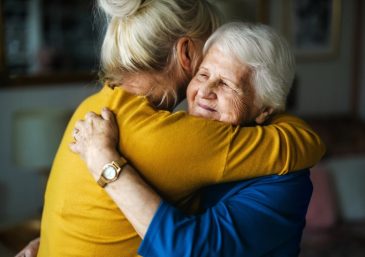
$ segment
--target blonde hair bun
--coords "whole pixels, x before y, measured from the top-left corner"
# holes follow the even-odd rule
[[[104,12],[108,15],[113,16],[111,17],[123,18],[134,14],[146,1],[142,0],[98,0],[99,5]]]

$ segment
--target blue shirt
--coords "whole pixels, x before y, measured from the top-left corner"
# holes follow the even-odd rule
[[[284,175],[274,175],[237,182],[211,186],[204,190],[202,203],[205,210],[199,215],[187,215],[166,202],[162,202],[151,223],[139,249],[139,254],[148,257],[178,256],[176,257],[193,256],[202,257],[207,256],[211,257],[215,256],[230,257],[270,256],[277,257],[298,256],[300,248],[301,235],[305,224],[305,217],[312,192],[312,185],[309,175],[309,169]]]

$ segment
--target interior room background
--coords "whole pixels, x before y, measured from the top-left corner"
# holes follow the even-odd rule
[[[98,56],[103,28],[102,17],[92,18],[95,13],[92,0],[67,1],[19,0],[1,0],[1,29],[0,36],[2,47],[0,51],[0,200],[0,231],[41,214],[47,173],[51,164],[49,159],[43,160],[36,152],[46,151],[54,154],[56,142],[44,142],[38,132],[49,130],[53,132],[47,137],[59,139],[70,114],[83,99],[100,88],[97,82]],[[304,118],[316,128],[327,144],[328,152],[324,160],[315,169],[328,171],[332,177],[331,182],[334,186],[336,216],[332,219],[359,224],[365,224],[365,53],[364,49],[365,37],[365,4],[360,0],[326,0],[331,6],[327,13],[331,16],[326,22],[323,33],[328,33],[328,38],[306,44],[305,38],[298,42],[298,26],[307,21],[293,15],[293,10],[300,8],[300,2],[304,5],[322,1],[274,0],[215,0],[227,14],[235,19],[258,21],[271,25],[288,38],[297,52],[297,71],[295,83],[289,102],[289,111]],[[24,21],[24,28],[15,19]],[[77,15],[80,10],[89,15]],[[336,11],[333,4],[338,4]],[[33,136],[33,141],[26,140]],[[179,108],[185,108],[183,103]],[[323,42],[324,49],[320,48]]]

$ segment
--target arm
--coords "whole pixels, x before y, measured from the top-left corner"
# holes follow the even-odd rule
[[[276,179],[266,178],[252,182],[237,183],[229,185],[229,190],[222,189],[225,195],[215,204],[199,215],[186,215],[166,202],[162,203],[151,223],[139,250],[139,254],[145,256],[234,256],[298,256],[302,230],[305,223],[305,216],[312,190],[308,173],[304,173],[297,177]],[[211,190],[221,190],[219,186]]]
[[[38,252],[40,240],[40,238],[35,238],[37,239],[32,240],[25,248],[18,253],[15,257],[36,257]]]
[[[79,154],[88,166],[96,182],[100,176],[100,172],[105,164],[120,158],[120,155],[116,149],[116,145],[118,136],[118,131],[114,116],[110,111],[103,109],[100,116],[93,113],[88,113],[84,121],[80,121],[76,124],[76,128],[73,135],[76,141],[70,145],[71,150]],[[123,169],[118,179],[104,188],[127,218],[135,229],[138,234],[143,238],[150,223],[160,203],[161,199],[157,193],[142,179],[130,165],[126,165]]]
[[[102,110],[101,117],[93,113],[89,113],[84,121],[78,121],[74,134],[76,141],[70,145],[71,149],[82,157],[86,162],[95,179],[99,178],[101,169],[105,163],[118,159],[120,155],[115,149],[117,135],[116,134],[117,130],[113,114],[106,110]],[[132,167],[127,166],[122,172],[118,180],[108,185],[105,189],[114,201],[123,212],[135,228],[139,234],[143,238],[150,224],[153,217],[161,217],[155,214],[160,203],[161,199],[139,176]],[[278,187],[282,191],[276,192],[273,189],[268,195],[266,191],[257,196],[261,196],[270,210],[272,204],[282,204],[284,209],[291,204],[289,200],[300,203],[301,201],[300,195],[287,192]],[[196,229],[196,224],[205,225],[201,228],[215,220],[219,215],[215,216],[214,212],[207,211],[204,215],[198,216],[184,216],[183,214],[171,207],[169,213],[173,214],[168,220],[172,221],[185,220],[194,221],[189,227],[186,233],[181,230],[183,235],[191,233],[188,231]],[[299,184],[294,187],[297,191],[304,194],[305,190]],[[248,194],[248,198],[254,203],[259,202],[260,198],[256,199]],[[281,201],[271,202],[271,198],[279,197],[281,192]],[[202,235],[209,235],[211,231],[202,230]],[[264,177],[263,179],[265,188],[270,188]],[[228,206],[234,206],[234,202],[228,202]],[[289,193],[287,197],[290,200],[284,199],[285,193]],[[290,176],[300,176],[300,174],[294,174]],[[182,227],[176,224],[176,228]],[[281,180],[287,179],[282,176]],[[240,210],[239,206],[234,208]],[[199,220],[203,217],[207,217],[202,220]],[[221,208],[216,209],[221,211]],[[169,206],[165,204],[162,206]]]
[[[210,196],[219,190],[223,190],[224,196],[216,203],[199,215],[187,215],[165,202],[160,205],[161,199],[138,175],[132,167],[127,166],[123,170],[118,180],[106,186],[106,191],[120,208],[139,234],[144,240],[140,248],[140,255],[147,256],[254,256],[270,255],[271,251],[283,251],[282,256],[293,256],[298,254],[298,249],[312,187],[307,173],[300,172],[285,176],[268,177],[227,185],[223,184],[211,189]],[[77,127],[79,132],[75,134],[76,142],[71,144],[71,148],[85,159],[95,179],[98,179],[102,165],[120,157],[117,151],[104,150],[96,145],[110,145],[114,138],[113,134],[108,132],[111,126],[105,126],[113,117],[111,113],[103,111],[102,118],[90,113],[85,122],[79,122]],[[91,134],[94,140],[87,140]]]
[[[144,238],[148,227],[160,204],[161,200],[160,196],[141,178],[131,166],[127,165],[123,170],[119,179],[105,188],[107,192],[125,215],[141,238]]]
[[[153,182],[155,173],[167,174],[173,170],[175,175],[184,174],[190,177],[194,176],[195,181],[202,181],[207,184],[237,180],[272,174],[284,174],[288,172],[312,166],[320,160],[325,151],[323,143],[315,132],[304,121],[289,115],[278,115],[272,121],[272,125],[241,128],[215,121],[207,120],[190,116],[183,112],[171,113],[164,111],[157,111],[150,106],[144,98],[132,96],[119,87],[113,90],[118,99],[112,109],[117,116],[121,138],[119,146],[124,156],[129,159],[145,178],[159,188],[165,181],[158,183]],[[263,157],[266,162],[257,162]],[[206,160],[210,160],[208,164]]]

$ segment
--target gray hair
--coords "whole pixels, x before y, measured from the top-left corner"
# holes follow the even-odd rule
[[[254,24],[239,22],[232,22],[226,24],[221,27],[209,38],[204,47],[204,55],[213,45],[219,47],[224,53],[228,54],[242,63],[249,66],[251,70],[251,83],[255,91],[255,104],[259,107],[271,107],[277,112],[285,110],[286,99],[292,85],[295,74],[295,59],[294,55],[285,39],[277,34],[273,29],[268,26],[260,24]]]

